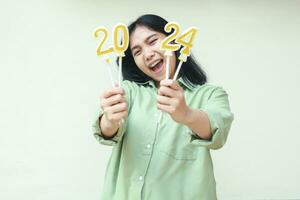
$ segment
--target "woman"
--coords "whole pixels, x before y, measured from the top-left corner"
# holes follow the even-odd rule
[[[164,80],[166,71],[164,53],[160,48],[161,41],[168,35],[164,30],[167,21],[157,15],[143,15],[129,26],[130,41],[123,64],[123,74],[124,80],[121,87],[115,87],[103,92],[101,99],[101,114],[94,126],[94,135],[100,143],[114,146],[106,171],[103,194],[103,200],[133,200],[137,199],[154,200],[197,200],[216,200],[216,185],[214,177],[212,160],[210,154],[210,149],[218,149],[224,145],[234,116],[230,110],[227,93],[221,88],[206,83],[206,75],[191,57],[183,65],[177,80]],[[172,55],[170,62],[170,78],[174,75],[178,61],[179,50]],[[162,111],[164,113],[163,117],[159,118]]]

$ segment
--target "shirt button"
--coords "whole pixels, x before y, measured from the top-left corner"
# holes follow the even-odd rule
[[[139,176],[138,180],[139,178],[139,181],[142,181],[143,180],[143,176]]]
[[[150,146],[152,145],[148,144],[146,146],[148,149],[152,147]]]

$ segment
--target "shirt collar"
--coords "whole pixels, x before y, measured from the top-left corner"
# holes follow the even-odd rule
[[[185,81],[184,80],[181,76],[180,78],[176,80],[179,82],[180,86],[182,86],[190,90],[193,90],[195,88],[191,85],[190,85]]]
[[[156,87],[154,81],[152,80],[148,80],[148,81],[140,83],[141,82],[135,82],[139,85],[148,85],[152,87]]]

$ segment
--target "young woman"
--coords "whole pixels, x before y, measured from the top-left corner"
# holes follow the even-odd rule
[[[114,146],[106,171],[102,200],[194,200],[216,200],[216,184],[214,176],[210,149],[218,149],[224,145],[233,119],[228,100],[228,96],[223,88],[207,84],[206,76],[191,56],[183,65],[176,81],[171,80],[178,64],[179,51],[174,52],[170,60],[170,79],[165,81],[166,62],[163,51],[159,49],[161,42],[168,34],[164,30],[167,21],[157,15],[143,15],[129,26],[130,42],[123,64],[123,74],[124,80],[121,87],[115,87],[103,92],[101,99],[101,114],[94,126],[94,135],[100,143]],[[164,113],[160,119],[160,112]]]

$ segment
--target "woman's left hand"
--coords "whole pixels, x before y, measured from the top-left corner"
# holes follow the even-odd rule
[[[190,109],[186,104],[183,90],[176,80],[174,81],[170,79],[166,80],[162,80],[160,83],[160,87],[158,90],[157,103],[158,101],[157,108],[161,110],[170,114],[174,121],[184,124],[186,119],[188,115],[191,110]]]

